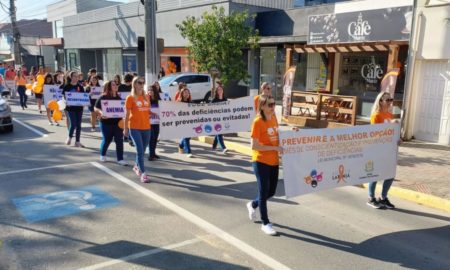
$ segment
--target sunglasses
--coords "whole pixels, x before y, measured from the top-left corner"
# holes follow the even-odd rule
[[[394,99],[390,98],[386,99],[381,99],[381,101],[389,102],[393,102]]]
[[[144,85],[145,82],[143,81],[137,81],[137,84],[142,85]]]
[[[273,108],[275,106],[275,102],[272,102],[267,104],[269,108]]]

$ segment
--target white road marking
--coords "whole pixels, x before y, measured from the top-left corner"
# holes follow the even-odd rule
[[[168,200],[125,177],[102,165],[97,162],[91,162],[91,164],[101,170],[138,191],[151,199],[155,201],[189,221],[195,224],[209,233],[218,237],[250,256],[271,268],[279,270],[286,269],[291,269],[286,266],[246,243],[219,228],[205,220]]]
[[[17,170],[2,172],[0,172],[0,175],[4,175],[18,173],[22,173],[26,172],[42,170],[56,168],[68,167],[72,166],[83,165],[89,164],[89,162],[85,162],[81,163],[78,163],[66,164],[50,166],[46,167],[42,167],[27,169]]]
[[[141,252],[127,256],[112,260],[97,264],[86,267],[80,268],[77,270],[92,270],[99,269],[117,264],[129,261],[156,254],[171,250],[196,243],[201,242],[201,239],[197,238],[192,239],[188,240],[182,242],[165,246],[166,247],[157,248]]]
[[[0,144],[11,143],[26,142],[24,141],[37,140],[42,138],[40,137],[35,138],[37,137],[34,138],[22,139],[13,140],[9,141],[0,141]]]
[[[47,137],[48,135],[43,133],[40,131],[34,128],[29,125],[24,123],[21,121],[17,119],[13,118],[13,121],[32,131],[33,132],[42,137]]]

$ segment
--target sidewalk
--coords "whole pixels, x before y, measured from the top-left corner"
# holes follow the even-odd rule
[[[417,141],[405,142],[399,147],[397,174],[393,185],[390,191],[391,195],[397,197],[413,201],[417,203],[444,210],[450,213],[450,147]],[[225,135],[224,139],[228,149],[234,151],[251,156],[250,139],[250,132],[243,132],[233,136]],[[213,137],[202,137],[198,140],[212,145]],[[285,126],[281,128],[289,128]]]

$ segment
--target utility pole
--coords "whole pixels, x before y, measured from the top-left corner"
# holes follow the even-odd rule
[[[158,79],[159,63],[159,58],[157,52],[156,22],[156,0],[144,0],[145,12],[145,63],[146,67],[145,72],[145,77],[146,85],[148,86]]]
[[[20,47],[19,43],[20,39],[20,34],[17,27],[16,20],[16,13],[15,0],[10,0],[10,14],[12,30],[13,34],[14,50],[14,60],[15,64],[20,65],[22,64],[20,53]]]

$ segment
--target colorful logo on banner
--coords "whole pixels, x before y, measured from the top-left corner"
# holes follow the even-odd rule
[[[304,177],[305,182],[307,185],[311,185],[311,187],[315,188],[319,185],[317,184],[323,180],[323,172],[319,173],[318,174],[316,169],[313,169],[308,176]]]
[[[350,173],[346,171],[344,165],[340,164],[338,168],[338,172],[333,174],[332,179],[333,181],[337,181],[337,183],[346,183],[346,179],[349,179],[350,177]]]

